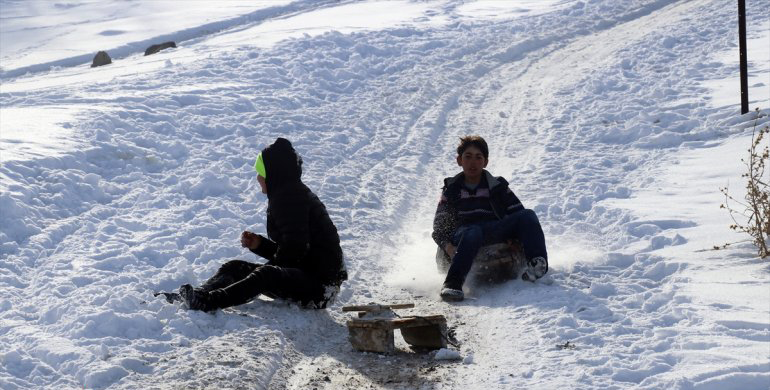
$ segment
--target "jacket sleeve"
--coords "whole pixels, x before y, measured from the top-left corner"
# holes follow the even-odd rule
[[[508,215],[513,213],[525,209],[522,203],[512,190],[510,188],[507,182],[505,182],[505,192],[503,196],[503,200],[504,214]]]
[[[275,242],[261,235],[259,235],[261,238],[261,242],[257,249],[250,249],[251,252],[268,260],[268,265],[274,260],[276,251],[278,247]]]
[[[451,205],[446,195],[446,186],[442,191],[441,197],[434,216],[432,237],[438,246],[443,250],[447,243],[451,242],[452,236],[457,228],[457,214],[455,209]]]
[[[276,247],[273,258],[270,263],[278,266],[287,267],[299,267],[301,260],[305,258],[309,249],[309,203],[304,197],[298,196],[285,196],[274,200],[275,204],[271,217],[275,218],[276,236],[271,238],[275,241]]]

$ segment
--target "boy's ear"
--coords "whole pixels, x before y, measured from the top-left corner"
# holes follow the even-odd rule
[[[486,168],[488,164],[489,160],[490,159],[485,159],[485,161],[483,167],[484,168]]]
[[[462,158],[461,156],[457,156],[456,160],[458,165],[458,166],[462,166]]]

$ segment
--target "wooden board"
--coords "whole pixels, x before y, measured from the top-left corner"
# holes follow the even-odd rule
[[[431,316],[418,317],[388,318],[354,319],[347,322],[350,343],[356,350],[385,353],[391,353],[395,351],[394,342],[394,329],[400,329],[402,337],[410,346],[433,349],[444,348],[448,345],[446,339],[447,329],[446,318],[442,315],[435,315]]]
[[[391,319],[375,318],[371,319],[361,318],[349,320],[347,323],[347,327],[372,328],[376,328],[397,329],[430,325],[436,324],[446,324],[446,318],[442,315],[432,315],[434,316],[407,317],[395,318]]]
[[[402,304],[379,305],[379,304],[362,305],[346,306],[342,307],[342,312],[359,311],[367,312],[376,311],[381,311],[391,309],[399,309],[414,308],[414,303],[406,303]]]

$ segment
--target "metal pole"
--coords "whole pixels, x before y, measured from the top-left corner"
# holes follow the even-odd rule
[[[741,95],[741,114],[745,114],[749,112],[749,107],[747,65],[747,55],[746,32],[745,0],[738,0],[739,24],[740,58],[740,73]]]

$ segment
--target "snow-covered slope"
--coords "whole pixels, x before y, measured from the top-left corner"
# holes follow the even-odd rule
[[[737,72],[737,11],[719,1],[565,1],[488,2],[266,2],[238,12],[220,11],[218,20],[177,21],[146,36],[122,27],[131,42],[109,41],[119,54],[112,65],[89,69],[90,53],[5,64],[14,52],[4,47],[0,91],[0,213],[0,384],[2,388],[396,388],[767,389],[770,385],[770,269],[745,242],[717,252],[703,249],[744,238],[731,232],[718,187],[740,191],[741,161],[754,124],[768,124],[770,91],[770,1],[749,1],[752,104],[765,110],[742,116],[724,88]],[[281,302],[262,300],[211,315],[186,310],[153,298],[151,292],[203,281],[229,258],[255,259],[238,245],[241,230],[264,231],[265,197],[259,193],[252,166],[256,153],[279,136],[290,138],[305,160],[304,181],[324,200],[341,234],[350,276],[336,305],[325,311],[305,311]],[[490,171],[507,177],[526,206],[537,211],[546,232],[552,272],[536,284],[514,281],[498,286],[470,286],[468,300],[451,306],[437,299],[441,278],[434,268],[431,223],[442,180],[459,169],[452,163],[458,136],[480,133],[491,145]],[[460,343],[461,362],[446,362],[402,348],[393,356],[357,353],[349,347],[341,305],[357,303],[415,301],[413,313],[446,315]],[[159,38],[177,40],[179,48],[143,57],[144,44]],[[104,20],[94,11],[82,31],[101,31]],[[4,0],[2,34],[17,14]],[[46,26],[61,38],[70,24]],[[112,12],[128,4],[115,1]]]

